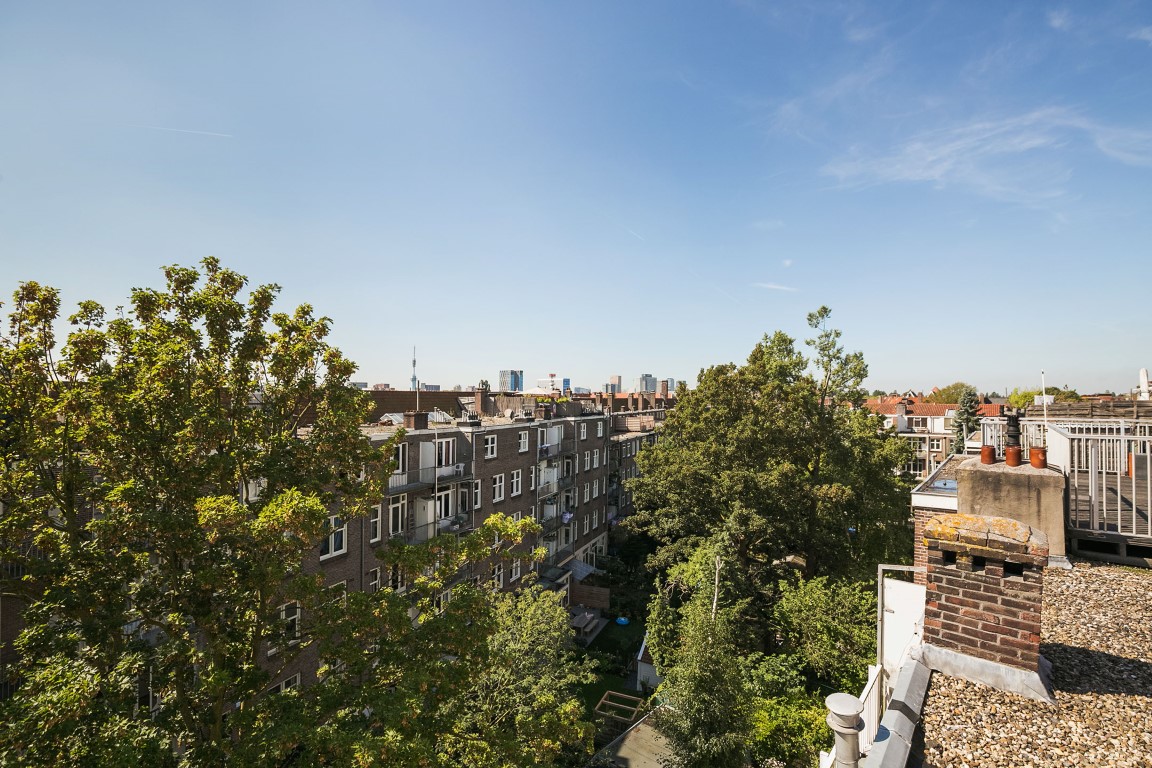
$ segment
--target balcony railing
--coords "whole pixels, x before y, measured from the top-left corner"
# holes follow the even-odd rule
[[[545,558],[541,566],[541,570],[558,565],[572,556],[575,551],[575,544],[571,543],[560,548]]]
[[[569,488],[573,485],[574,479],[572,475],[558,477],[554,480],[542,482],[538,486],[538,491],[541,498],[553,495],[564,489]]]
[[[440,482],[453,482],[465,478],[469,473],[469,466],[462,462],[450,465],[435,467],[425,467],[395,472],[389,477],[388,486],[389,492],[396,492],[421,486],[434,485]]]
[[[419,544],[428,541],[437,536],[448,535],[460,535],[471,532],[475,527],[473,514],[465,513],[432,521],[424,524],[409,527],[402,532],[392,536],[390,540],[410,544]]]
[[[543,444],[538,447],[538,460],[543,460],[555,458],[562,454],[571,454],[576,452],[576,442],[574,438],[564,438],[558,443],[553,443]]]
[[[546,535],[554,532],[564,525],[570,522],[574,516],[571,508],[567,505],[545,505],[541,507],[541,515],[540,522],[542,529],[542,535]]]

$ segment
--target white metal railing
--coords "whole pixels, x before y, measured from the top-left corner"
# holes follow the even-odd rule
[[[887,703],[881,673],[882,665],[869,665],[869,678],[859,697],[864,706],[861,716],[864,722],[864,727],[860,735],[860,750],[862,754],[866,754],[870,751],[879,728],[883,712]]]
[[[885,687],[882,683],[882,665],[869,665],[869,677],[858,698],[864,704],[861,716],[864,724],[859,736],[859,751],[864,756],[872,749],[887,702]],[[836,753],[835,745],[827,752],[821,751],[819,757],[819,768],[830,768],[835,761]]]
[[[1001,417],[982,418],[980,427],[981,439],[981,445],[995,445],[997,457],[1003,458],[1006,439],[1007,421]],[[1045,446],[1046,428],[1043,421],[1037,421],[1021,419],[1020,425],[1021,431],[1021,438],[1022,458],[1027,459],[1032,445]]]
[[[436,478],[435,467],[426,467],[394,472],[389,478],[388,485],[390,492],[410,485],[425,484],[433,484]]]
[[[1122,434],[1115,428],[1103,433],[1070,433],[1061,428],[1052,428],[1053,443],[1060,443],[1058,450],[1066,453],[1068,485],[1068,523],[1070,527],[1133,536],[1152,537],[1152,439],[1147,424],[1128,423],[1124,426],[1134,433]]]

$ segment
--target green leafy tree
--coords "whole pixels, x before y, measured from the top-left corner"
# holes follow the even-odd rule
[[[1008,396],[1009,405],[1015,408],[1026,408],[1034,405],[1036,396],[1041,395],[1041,389],[1022,390],[1015,387]],[[1079,402],[1081,398],[1077,391],[1067,387],[1061,388],[1051,386],[1046,388],[1045,393],[1054,396],[1055,402]]]
[[[19,640],[27,682],[9,710],[8,744],[27,760],[71,762],[76,755],[98,754],[132,732],[147,753],[173,740],[191,762],[221,762],[230,751],[233,727],[224,721],[236,702],[249,701],[265,688],[269,674],[259,663],[269,642],[285,648],[280,659],[291,659],[279,606],[293,602],[308,610],[323,599],[317,580],[302,567],[323,535],[331,508],[353,517],[379,492],[384,460],[360,433],[366,405],[348,381],[355,366],[325,342],[330,322],[303,305],[291,314],[271,312],[276,286],[260,286],[241,299],[245,279],[206,258],[203,271],[168,267],[166,290],[136,289],[128,308],[109,321],[99,304],[84,301],[70,320],[73,329],[59,353],[53,335],[59,304],[56,291],[28,282],[15,293],[9,332],[0,343],[10,427],[0,491],[6,510],[0,533],[5,559],[19,563],[28,577],[7,586],[28,601],[28,627]],[[150,679],[165,698],[165,714],[134,733],[140,679]],[[71,704],[55,718],[39,717],[54,698]],[[299,429],[306,412],[314,415],[309,431]]]
[[[245,290],[246,279],[206,258],[201,270],[167,267],[164,290],[138,289],[110,321],[96,302],[81,303],[64,346],[57,348],[58,293],[33,282],[15,292],[8,331],[0,337],[0,501],[0,559],[5,560],[4,595],[25,601],[27,627],[19,639],[21,688],[1,711],[0,763],[35,765],[460,765],[444,755],[461,697],[475,690],[476,674],[498,656],[490,642],[502,616],[489,592],[458,581],[463,568],[486,568],[534,526],[495,515],[470,537],[437,537],[427,545],[388,547],[386,563],[407,576],[408,592],[348,593],[324,589],[314,561],[331,525],[356,516],[382,497],[390,445],[373,446],[359,429],[369,409],[364,394],[349,384],[355,366],[326,342],[330,322],[305,305],[290,313],[273,312],[275,285]],[[268,684],[309,648],[324,659],[322,682],[298,691],[267,695]],[[559,743],[568,738],[564,712],[518,716],[516,729],[543,756],[539,741],[556,720]],[[492,754],[499,754],[504,732],[494,730]]]
[[[876,604],[874,592],[862,583],[830,580],[824,577],[786,582],[780,585],[780,596],[774,608],[774,617],[782,642],[781,651],[795,659],[810,680],[820,689],[855,692],[862,688],[867,678],[867,667],[876,657]]]
[[[969,391],[976,392],[975,387],[965,382],[957,381],[943,388],[936,390],[925,397],[925,402],[940,404],[955,404],[960,402],[964,393]]]
[[[840,332],[826,328],[829,310],[822,308],[808,317],[817,336],[807,342],[813,357],[805,358],[788,335],[778,332],[758,343],[743,366],[718,365],[701,372],[696,389],[683,393],[665,423],[660,440],[636,457],[642,475],[627,482],[638,510],[627,524],[650,535],[660,544],[651,564],[662,571],[687,558],[703,541],[726,530],[740,570],[766,572],[760,586],[775,584],[774,565],[788,555],[800,555],[810,574],[871,570],[875,561],[906,559],[907,486],[896,475],[909,450],[904,442],[883,432],[881,418],[861,407],[866,366],[860,353],[845,353],[839,342]]]
[[[953,437],[952,452],[956,454],[962,454],[966,451],[965,444],[968,435],[980,426],[979,405],[979,400],[975,389],[969,388],[962,393],[953,422]]]
[[[665,705],[656,714],[656,726],[672,743],[675,756],[670,765],[676,768],[741,768],[744,764],[753,727],[752,718],[753,710],[743,680],[732,617],[724,610],[712,612],[709,593],[700,592],[684,607],[675,656],[677,661],[668,671],[657,693]]]
[[[593,663],[576,655],[567,611],[560,602],[561,594],[533,586],[519,594],[506,593],[495,596],[495,630],[488,638],[488,658],[484,668],[474,675],[472,683],[448,704],[445,711],[453,726],[442,736],[439,751],[441,763],[478,768],[529,765],[549,765],[565,751],[590,755],[594,726],[584,720],[584,705],[575,694],[575,686],[594,680]]]

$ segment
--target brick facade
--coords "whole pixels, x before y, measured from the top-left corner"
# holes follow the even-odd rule
[[[927,569],[927,592],[923,637],[925,643],[1033,672],[1038,671],[1043,579],[1043,571],[1048,559],[1048,541],[1043,533],[1015,520],[959,514],[935,516],[925,524],[923,535]]]

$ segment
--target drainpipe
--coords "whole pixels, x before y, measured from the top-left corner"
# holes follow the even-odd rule
[[[826,722],[835,734],[835,753],[834,768],[858,768],[860,759],[859,734],[865,725],[861,716],[864,706],[858,697],[845,693],[833,693],[824,700],[829,712]]]

